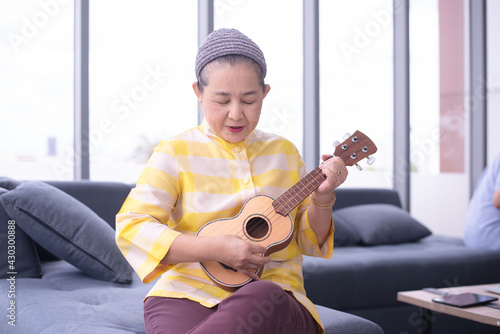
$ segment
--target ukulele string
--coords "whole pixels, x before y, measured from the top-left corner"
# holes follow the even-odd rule
[[[314,171],[299,181],[298,187],[291,187],[285,194],[289,192],[292,197],[291,203],[281,200],[280,202],[287,211],[290,212],[317,188],[318,185],[314,185],[311,189],[312,182],[319,182],[321,185],[325,178],[319,169],[315,169],[315,174]],[[271,226],[279,220],[284,215],[277,213],[274,207],[272,206],[266,208],[262,214],[268,219]],[[253,227],[251,227],[247,230],[249,235],[256,234],[262,230],[268,229],[267,223],[265,224],[257,224]],[[237,232],[237,236],[241,237],[245,234],[245,230],[242,228],[240,236]],[[304,187],[308,191],[304,192]],[[299,186],[303,185],[303,187]]]
[[[326,178],[320,169],[316,168],[297,183],[298,187],[293,187],[287,190],[285,194],[289,192],[292,196],[292,201],[296,202],[301,201],[298,203],[294,203],[289,205],[286,201],[280,200],[280,204],[282,204],[284,209],[290,212],[302,201],[299,193],[293,188],[297,188],[303,195],[304,199],[312,193],[319,185],[313,186],[313,190],[309,189],[308,185],[311,185],[313,181],[319,182],[320,185]],[[262,216],[267,217],[271,226],[276,222],[283,216],[275,211],[275,208],[271,205],[262,212]],[[256,226],[252,227],[247,231],[249,235],[256,234],[261,229],[268,229],[267,221],[266,224],[256,224]],[[236,235],[242,238],[245,234],[244,228],[241,231],[242,234],[237,233]],[[304,183],[307,183],[304,188],[308,190],[307,194],[300,185],[304,185]],[[345,153],[345,150],[338,156],[345,160],[348,159],[341,156]],[[353,153],[355,154],[362,150],[355,150]],[[328,160],[336,155],[333,155],[327,159]],[[312,177],[312,180],[307,179]]]
[[[261,215],[266,217],[271,215],[274,211],[274,209],[272,205],[266,208],[265,208]],[[256,224],[256,227],[251,227],[249,228],[251,229],[247,230],[250,235],[254,234],[259,231],[260,227],[261,224]],[[241,236],[239,231],[236,235],[241,238],[245,235],[245,226],[243,226],[243,228],[241,230]],[[267,222],[264,227],[263,223],[262,226],[263,228],[267,228]],[[270,220],[273,218],[269,217],[267,218]],[[264,219],[264,218],[259,217],[259,218]],[[272,226],[272,221],[271,224]]]
[[[268,207],[261,213],[265,218],[261,217],[259,218],[266,220],[266,224],[257,224],[254,226],[249,228],[247,231],[249,235],[258,235],[258,232],[265,231],[268,227],[267,221],[269,221],[269,225],[271,226],[279,220],[279,219],[284,216],[276,212],[275,208],[272,205]],[[290,207],[290,205],[288,205],[282,201],[279,201],[287,211],[291,211],[295,206]],[[237,235],[242,238],[245,233],[245,229],[241,230],[242,235]],[[294,192],[293,187],[286,191],[289,192]]]
[[[286,201],[280,200],[280,203],[287,212],[290,212],[302,202],[312,191],[318,187],[314,186],[312,190],[307,186],[301,187],[302,186],[289,188],[286,193],[290,193],[292,199],[290,201]],[[266,211],[262,214],[267,217],[271,226],[284,216],[276,212],[275,208],[272,206],[267,209],[271,212]],[[317,173],[316,175],[309,175],[309,177],[301,180],[299,185],[306,183],[310,186],[312,181],[316,181],[316,182],[324,180],[321,173]],[[259,229],[268,229],[267,224],[261,224],[263,225],[258,225],[254,228],[249,230],[249,234],[252,235],[250,232],[256,233],[259,232]],[[309,191],[304,191],[304,188]]]

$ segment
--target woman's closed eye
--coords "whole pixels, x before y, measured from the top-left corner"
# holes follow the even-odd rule
[[[218,104],[223,106],[228,104],[231,102],[228,100],[226,101],[214,101]],[[242,103],[247,105],[251,105],[257,101],[246,101],[244,100],[240,102],[242,102]]]

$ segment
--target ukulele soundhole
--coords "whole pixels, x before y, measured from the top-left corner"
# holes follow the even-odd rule
[[[269,232],[269,226],[268,222],[265,218],[258,216],[257,216],[250,218],[247,222],[245,227],[245,231],[247,235],[250,239],[262,239],[268,236]]]

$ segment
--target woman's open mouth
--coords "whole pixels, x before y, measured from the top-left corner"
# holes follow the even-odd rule
[[[242,126],[227,126],[228,130],[235,133],[240,132],[245,128]]]

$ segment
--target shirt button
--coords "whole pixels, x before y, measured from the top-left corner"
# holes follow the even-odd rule
[[[236,152],[239,153],[243,150],[242,149],[240,146],[236,146],[235,149]]]
[[[243,180],[243,182],[246,186],[247,185],[250,183],[250,179],[248,178],[247,178]]]

